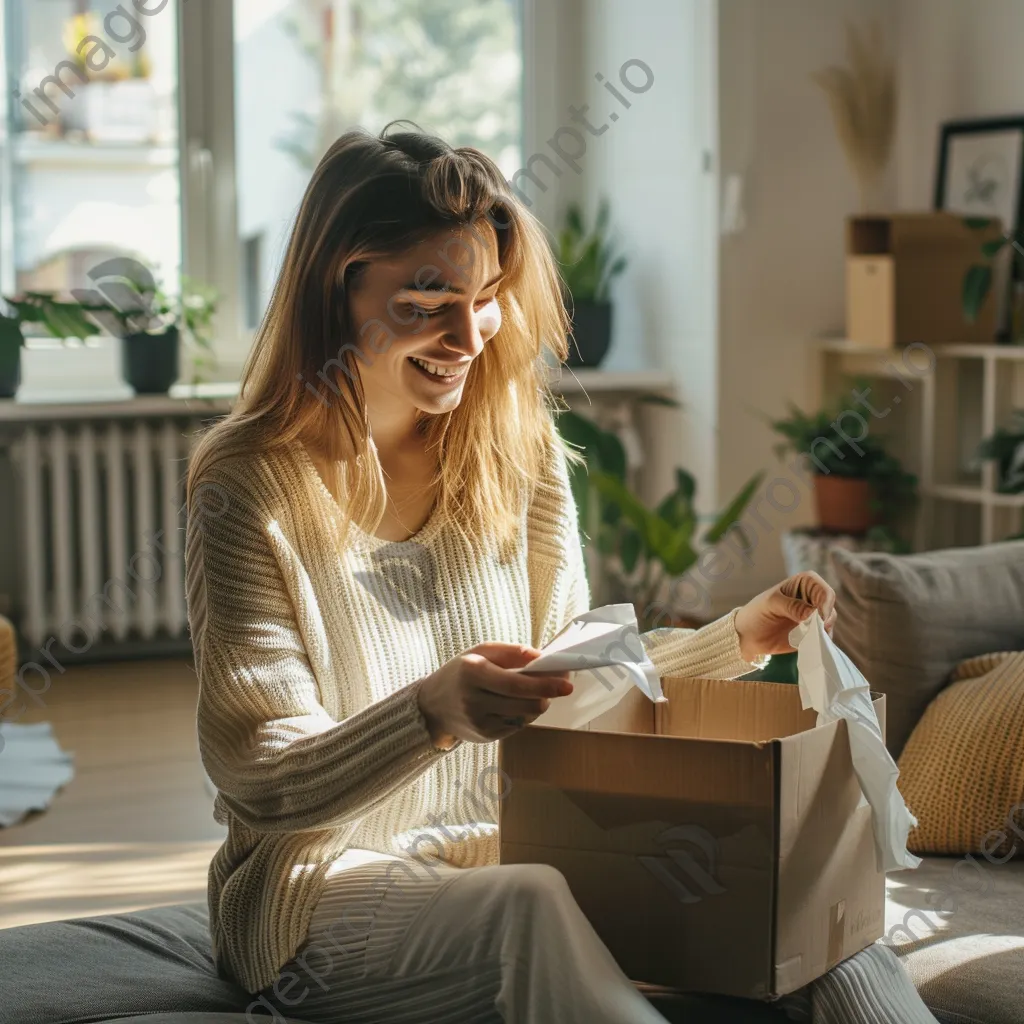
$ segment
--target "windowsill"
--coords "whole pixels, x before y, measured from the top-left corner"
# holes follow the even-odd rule
[[[94,338],[85,343],[73,342],[63,345],[50,339],[32,339],[22,355],[22,385],[16,398],[0,400],[0,422],[38,421],[60,419],[176,415],[212,415],[229,411],[238,394],[240,365],[225,352],[214,376],[236,378],[216,380],[194,386],[185,382],[174,385],[168,395],[137,396],[122,378],[119,345],[112,338]],[[625,371],[563,367],[552,372],[552,388],[556,393],[625,396],[646,392],[672,393],[674,383],[670,374],[660,370]],[[182,380],[189,380],[192,368],[182,363]]]
[[[125,384],[125,393],[111,394],[65,391],[53,392],[49,396],[44,392],[34,393],[25,398],[19,393],[15,399],[0,399],[0,424],[5,423],[171,416],[216,416],[230,411],[238,392],[238,383],[232,384],[174,385],[168,395],[136,395]]]

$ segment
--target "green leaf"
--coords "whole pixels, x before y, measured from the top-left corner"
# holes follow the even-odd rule
[[[611,473],[624,481],[626,473],[626,451],[620,439],[614,432],[605,430],[589,419],[569,410],[560,414],[558,418],[558,428],[561,436],[575,446],[582,449],[590,468]]]
[[[657,550],[659,542],[664,543],[666,532],[671,535],[671,528],[662,520],[646,509],[621,480],[607,473],[597,472],[590,475],[591,483],[603,497],[615,503],[622,511],[624,518],[634,526],[640,535],[645,550],[649,553],[653,553]],[[659,523],[662,529],[657,528]]]
[[[611,526],[607,525],[602,525],[599,529],[597,535],[597,547],[600,553],[606,556],[611,556],[615,554],[618,548],[618,530]]]
[[[992,223],[992,219],[988,218],[966,217],[963,222],[969,228],[975,230],[983,230],[989,227]]]
[[[631,574],[635,571],[643,546],[641,537],[635,529],[629,526],[625,526],[622,531],[620,540],[619,557],[627,574]]]
[[[752,477],[717,518],[705,536],[705,542],[709,544],[717,544],[729,529],[741,519],[750,501],[760,485],[764,477],[764,472],[759,472]]]
[[[1009,239],[1003,238],[990,240],[983,243],[981,247],[982,254],[988,258],[994,258],[1004,248]]]
[[[691,543],[693,532],[692,528],[682,527],[663,546],[658,553],[659,558],[668,574],[672,576],[682,576],[697,560],[698,556]]]
[[[582,237],[585,231],[583,222],[581,206],[577,203],[570,203],[567,208],[565,216],[565,221],[568,229],[575,237]]]
[[[991,266],[976,264],[969,267],[964,277],[962,289],[962,303],[965,319],[970,323],[974,323],[990,290],[992,282],[992,271]]]
[[[569,481],[577,511],[580,534],[585,537],[590,521],[590,487],[586,464],[575,463],[569,465]]]

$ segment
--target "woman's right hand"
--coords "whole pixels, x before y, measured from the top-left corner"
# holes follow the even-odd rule
[[[420,682],[418,701],[432,739],[436,746],[448,749],[459,739],[479,743],[493,741],[512,734],[533,721],[548,708],[551,698],[570,694],[573,688],[567,672],[526,674],[510,671],[528,664],[541,654],[529,646],[491,642],[479,644],[457,656]]]

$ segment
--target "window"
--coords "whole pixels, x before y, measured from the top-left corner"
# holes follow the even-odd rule
[[[180,198],[178,166],[176,4],[149,0],[150,16],[123,5],[124,15],[80,0],[1,0],[8,89],[7,117],[0,139],[3,177],[9,184],[1,198],[6,209],[0,237],[0,284],[6,293],[32,290],[64,292],[90,286],[88,270],[113,254],[135,257],[150,267],[172,289],[181,267]]]
[[[9,88],[6,112],[0,123],[0,291],[9,294],[29,289],[62,292],[89,286],[89,269],[113,255],[129,255],[149,265],[168,291],[175,292],[182,273],[216,287],[222,296],[215,333],[222,380],[236,376],[268,302],[294,217],[314,163],[336,136],[355,123],[377,132],[390,120],[406,117],[457,145],[473,144],[494,158],[509,179],[522,160],[522,0],[241,0],[195,3],[167,0],[0,0],[0,69]]]
[[[245,308],[263,312],[277,274],[290,227],[312,168],[333,140],[354,123],[376,132],[391,120],[407,117],[455,145],[475,145],[494,159],[509,179],[520,163],[522,128],[521,10],[519,0],[283,0],[234,0],[236,151],[240,235],[244,239],[262,239],[259,267],[253,267],[247,249],[245,287],[259,294],[244,296]]]

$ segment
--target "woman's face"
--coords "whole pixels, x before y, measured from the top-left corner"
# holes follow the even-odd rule
[[[502,324],[497,297],[501,277],[495,228],[484,220],[472,228],[455,228],[439,232],[395,258],[370,262],[358,277],[351,298],[352,320],[361,357],[355,360],[369,409],[389,414],[424,412],[437,415],[454,409],[461,400],[469,368]]]

